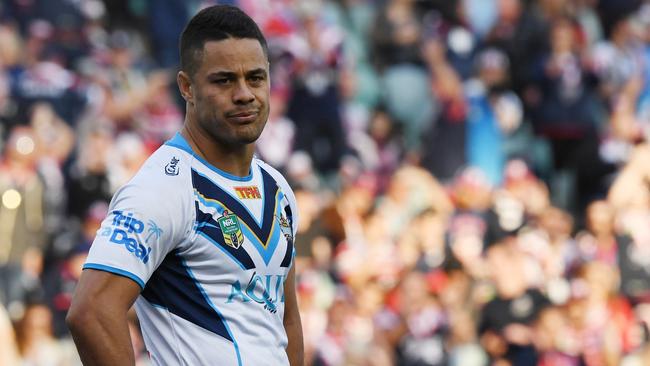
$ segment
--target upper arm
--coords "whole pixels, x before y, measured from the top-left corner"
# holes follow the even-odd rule
[[[91,309],[102,308],[108,311],[117,311],[126,313],[131,307],[139,295],[141,288],[136,282],[126,277],[103,271],[88,269],[83,271],[75,291],[72,306],[70,310],[73,314],[77,312],[85,312]]]
[[[284,283],[285,309],[285,315],[284,317],[286,321],[288,316],[299,314],[297,299],[296,289],[295,270],[295,266],[292,265],[287,275],[287,278]]]
[[[285,306],[283,322],[288,341],[286,351],[291,365],[304,365],[304,349],[302,327],[298,306],[296,293],[295,278],[295,266],[291,266],[284,285],[285,299]]]
[[[284,307],[283,325],[287,336],[288,342],[286,350],[291,365],[303,365],[304,357],[304,349],[302,327],[296,293],[295,266],[292,266],[287,276],[284,286],[285,308]]]

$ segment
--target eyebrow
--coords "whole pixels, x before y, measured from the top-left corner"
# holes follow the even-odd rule
[[[251,70],[245,73],[248,75],[261,74],[265,74],[267,73],[265,69],[263,68],[259,68]]]
[[[232,78],[236,77],[237,73],[229,71],[219,71],[208,74],[208,78],[221,77]],[[246,76],[257,75],[261,74],[266,75],[267,73],[265,69],[263,68],[255,68],[257,69],[250,70],[246,72]]]

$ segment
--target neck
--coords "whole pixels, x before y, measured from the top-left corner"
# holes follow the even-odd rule
[[[187,141],[190,145],[193,151],[209,163],[219,169],[230,174],[240,177],[244,177],[250,175],[250,167],[254,151],[254,144],[231,146],[225,146],[217,142],[205,132],[197,130],[199,128],[186,123],[180,133]]]

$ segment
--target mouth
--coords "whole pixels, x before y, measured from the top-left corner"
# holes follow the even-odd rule
[[[228,114],[227,119],[237,123],[250,123],[254,122],[257,118],[259,114],[259,111],[253,110],[251,111],[246,111]]]

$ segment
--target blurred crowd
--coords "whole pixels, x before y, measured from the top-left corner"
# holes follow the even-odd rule
[[[258,156],[285,173],[295,190],[301,220],[296,238],[298,290],[305,340],[307,366],[436,366],[593,366],[650,365],[650,1],[638,0],[98,0],[1,0],[0,9],[0,365],[75,365],[80,363],[63,321],[86,255],[115,190],[130,179],[150,153],[182,127],[184,106],[175,86],[178,36],[187,20],[202,6],[223,2],[240,6],[259,23],[268,40],[271,63],[271,115],[258,144]],[[131,318],[132,343],[140,365],[148,365],[135,314]]]

